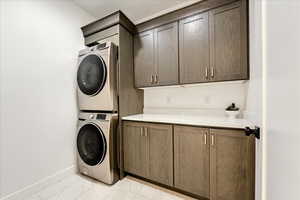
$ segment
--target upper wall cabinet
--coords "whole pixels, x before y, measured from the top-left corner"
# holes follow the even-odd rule
[[[157,71],[155,80],[157,85],[169,85],[178,84],[178,24],[176,21],[175,23],[169,24],[155,29],[155,37],[156,69]]]
[[[209,78],[208,76],[209,64],[209,32],[208,13],[205,13],[197,15],[181,20],[179,23],[179,37],[180,67],[180,84],[203,82],[207,82]]]
[[[135,57],[134,61],[135,71],[135,81],[136,87],[144,87],[164,85],[171,85],[178,84],[178,27],[177,22],[168,24],[149,31],[144,32],[135,36],[134,43],[134,53]]]
[[[144,32],[134,37],[134,63],[135,79],[135,83],[136,87],[146,87],[151,86],[154,82],[155,66],[155,62],[154,41],[154,30],[149,30],[151,31]]]
[[[218,81],[237,80],[248,79],[248,69],[247,46],[247,28],[246,5],[244,1],[240,1],[233,4],[215,9],[211,11],[209,16],[210,22],[210,55],[210,67],[210,77],[212,81]]]
[[[205,4],[199,3],[189,8],[179,10],[161,17],[137,26],[138,30],[149,30],[135,36],[135,67],[136,87],[142,87],[168,85],[185,84],[222,81],[243,80],[249,79],[248,58],[248,41],[247,0],[234,1],[229,4],[220,0],[214,0],[216,4],[208,0]],[[161,26],[157,26],[173,20],[174,22]],[[203,9],[206,5],[207,9]],[[197,5],[199,6],[197,11]]]

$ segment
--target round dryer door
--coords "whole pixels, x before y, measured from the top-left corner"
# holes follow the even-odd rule
[[[88,95],[92,96],[98,94],[103,88],[105,84],[107,75],[107,69],[104,60],[99,56],[95,54],[89,54],[80,62],[77,73],[77,81],[79,89],[85,94]]]
[[[77,138],[77,146],[78,152],[82,160],[87,164],[91,166],[94,166],[103,162],[104,158],[105,158],[107,145],[104,134],[100,128],[94,124],[86,124],[80,128]]]

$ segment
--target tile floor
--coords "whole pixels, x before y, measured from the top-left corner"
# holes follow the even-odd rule
[[[109,186],[104,184],[80,175],[74,174],[75,175],[70,175],[62,180],[45,188],[36,194],[28,198],[23,199],[26,200],[192,200],[193,198],[188,197],[184,195],[157,186],[128,176],[123,179],[112,186]]]

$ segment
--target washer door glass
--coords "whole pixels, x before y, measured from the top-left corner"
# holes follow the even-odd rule
[[[80,156],[83,161],[87,164],[91,166],[94,166],[102,163],[105,157],[107,144],[106,143],[105,137],[101,129],[95,125],[93,124],[87,124],[80,128],[77,138],[77,148]]]
[[[95,95],[99,93],[103,88],[105,84],[107,73],[106,65],[105,64],[104,60],[100,57],[94,54],[93,54],[86,56],[81,62],[78,68],[77,77],[78,86],[83,93],[87,95]]]

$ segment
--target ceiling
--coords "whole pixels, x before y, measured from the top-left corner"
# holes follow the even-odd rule
[[[85,10],[89,13],[97,18],[101,18],[115,11],[119,10],[123,11],[128,18],[132,20],[135,24],[170,11],[189,5],[200,0],[73,0],[76,4]]]

